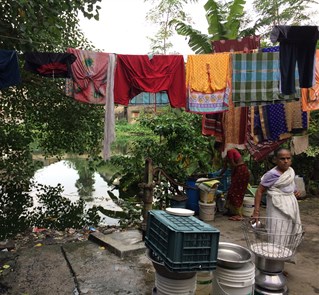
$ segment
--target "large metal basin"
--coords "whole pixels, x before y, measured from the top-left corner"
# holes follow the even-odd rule
[[[252,260],[252,253],[246,248],[239,245],[233,243],[221,242],[220,241],[218,249],[217,264],[221,267],[235,269],[239,268],[243,266]]]

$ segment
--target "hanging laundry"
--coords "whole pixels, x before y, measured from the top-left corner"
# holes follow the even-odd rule
[[[231,80],[230,56],[228,53],[224,54],[189,55],[187,59],[186,70],[187,103],[186,110],[191,112],[204,114],[222,112],[228,110],[229,98],[231,87]]]
[[[25,62],[24,67],[25,70],[47,77],[58,78],[65,78],[70,77],[70,67],[72,63],[76,60],[76,56],[74,54],[66,53],[58,53],[36,52],[26,52],[24,55]]]
[[[289,102],[284,104],[271,104],[263,106],[258,107],[259,114],[257,116],[255,112],[255,123],[258,116],[260,120],[260,126],[255,125],[255,133],[258,127],[262,133],[262,137],[259,137],[259,141],[266,140],[273,140],[275,141],[280,139],[289,138],[294,134],[298,134],[304,132],[308,127],[308,116],[307,112],[302,112],[300,101],[293,102]]]
[[[252,106],[251,108],[250,106],[251,130],[251,134],[253,139],[255,143],[258,143],[263,141],[269,138],[269,135],[265,127],[265,123],[263,119],[263,114],[261,111],[260,107],[256,106]]]
[[[216,140],[217,141],[221,142],[223,133],[222,126],[222,122],[223,114],[221,113],[217,113],[215,114],[206,114],[202,116],[202,134],[204,135],[211,136],[215,136]]]
[[[0,89],[1,89],[21,83],[20,71],[19,68],[17,52],[16,51],[8,50],[0,50]]]
[[[294,134],[300,133],[308,129],[309,117],[307,112],[302,111],[301,103],[300,101],[296,101],[294,102],[290,102],[285,104],[285,115],[287,127],[288,131]]]
[[[225,90],[217,91],[213,93],[205,93],[194,91],[188,89],[187,102],[186,110],[190,112],[202,114],[215,113],[223,112],[228,110],[229,102],[230,91],[231,89],[229,85]]]
[[[263,53],[232,54],[232,67],[233,71],[232,78],[232,99],[236,107],[237,106],[249,106],[265,104],[269,104],[277,102],[289,101],[295,99],[295,97],[300,97],[300,89],[295,95],[287,96],[281,94],[279,87],[280,80],[279,63],[279,52],[267,52]],[[298,79],[298,75],[296,75],[296,79]]]
[[[192,55],[188,55],[187,59],[186,68],[186,82],[187,88],[191,90],[204,93],[212,93],[216,91],[225,90],[229,76],[230,66],[230,53],[220,53],[218,54],[208,54]]]
[[[247,53],[253,51],[251,50],[258,49],[260,46],[260,36],[248,36],[242,38],[231,40],[224,40],[212,41],[213,51],[216,52],[243,52]]]
[[[114,99],[114,78],[116,62],[116,58],[115,54],[110,53],[109,56],[107,74],[107,81],[105,109],[104,130],[104,135],[103,148],[102,155],[104,160],[108,160],[111,155],[111,145],[113,141],[114,143],[115,137],[115,122]]]
[[[224,149],[222,152],[222,157],[226,156],[228,150],[235,148],[243,150],[245,149],[247,129],[247,124],[249,108],[247,107],[234,107],[231,103],[228,112],[223,113],[223,132],[224,140],[223,138],[224,145]]]
[[[241,149],[245,148],[246,137],[247,119],[246,109],[244,107],[241,111],[239,107],[239,109],[235,111],[232,98],[232,91],[229,97],[229,108],[228,112],[222,114],[222,133],[218,139],[222,143],[221,146],[223,150],[221,155],[225,156],[228,149],[236,148]],[[259,48],[260,44],[260,36],[249,36],[240,39],[234,40],[227,40],[213,41],[212,43],[214,52],[251,52]],[[233,71],[231,63],[229,67],[231,73]],[[203,116],[203,122],[206,120]],[[240,114],[236,113],[240,111]],[[232,80],[230,84],[231,86]]]
[[[248,113],[248,115],[247,126],[248,124],[246,140],[247,138],[246,147],[248,151],[255,161],[261,161],[267,158],[267,156],[278,148],[284,143],[288,141],[288,139],[278,140],[279,141],[265,140],[260,142],[256,142],[254,138],[254,133],[253,133],[256,129],[254,125],[255,120],[254,119],[254,108],[259,109],[255,107],[251,107],[250,110],[251,109]]]
[[[129,103],[129,105],[158,105],[169,104],[169,100],[168,97],[167,92],[163,91],[162,92],[152,93],[146,92],[142,92],[133,98]]]
[[[167,91],[170,103],[172,107],[180,108],[184,108],[186,104],[185,69],[183,56],[179,55],[154,55],[151,59],[146,55],[117,55],[117,63],[115,73],[114,95],[115,103],[127,106],[132,98],[142,92],[152,92]]]
[[[91,51],[68,48],[67,52],[75,55],[77,59],[71,66],[72,74],[72,81],[68,80],[66,82],[66,95],[72,97],[76,100],[87,103],[98,104],[105,104],[106,102],[107,75],[109,59],[109,53]]]
[[[314,82],[314,62],[316,46],[319,35],[318,26],[275,26],[271,32],[270,38],[273,43],[280,42],[280,63],[281,85],[281,90],[283,94],[288,95],[296,93],[295,74],[295,68],[297,62],[299,73],[299,82],[301,88],[309,88],[313,86]]]
[[[277,140],[286,138],[291,137],[291,135],[288,131],[285,108],[284,104],[278,103],[280,104],[271,104],[264,106],[264,115],[265,120],[267,120],[266,128],[269,135],[269,137],[265,138],[273,141],[277,141]]]
[[[291,142],[291,152],[296,155],[300,154],[304,152],[308,149],[309,145],[309,135],[303,135],[299,136],[293,136]]]
[[[262,47],[260,51],[263,52],[279,52],[280,48],[280,46],[270,46],[272,47],[263,48]]]
[[[300,91],[302,91],[302,107],[303,111],[308,111],[319,110],[319,50],[316,50],[315,71],[315,84],[310,88],[304,88]]]

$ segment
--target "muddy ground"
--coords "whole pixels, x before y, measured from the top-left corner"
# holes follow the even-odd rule
[[[96,295],[103,294],[121,294],[146,295],[151,294],[154,286],[154,269],[144,253],[139,255],[121,259],[101,247],[95,243],[87,240],[91,230],[86,228],[81,230],[69,229],[63,232],[42,230],[31,230],[18,236],[7,244],[7,248],[0,252],[0,294],[11,295],[47,295],[88,294]],[[299,202],[301,217],[305,230],[304,240],[298,249],[296,256],[296,264],[286,263],[285,268],[288,274],[287,281],[290,295],[314,295],[319,294],[319,197],[308,197]],[[216,213],[215,220],[208,223],[220,230],[220,241],[236,243],[243,246],[247,246],[241,227],[241,222],[229,221],[226,216]],[[115,229],[97,228],[106,234]],[[265,209],[261,209],[263,215]],[[5,247],[3,242],[0,246]]]

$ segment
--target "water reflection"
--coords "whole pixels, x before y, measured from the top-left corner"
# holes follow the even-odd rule
[[[72,201],[76,201],[82,198],[86,204],[86,208],[91,208],[93,205],[100,206],[108,210],[117,211],[121,211],[120,207],[114,203],[108,193],[111,189],[114,196],[119,197],[119,194],[117,190],[112,190],[113,188],[102,178],[100,174],[89,169],[85,159],[73,159],[71,160],[62,160],[58,162],[50,164],[39,170],[34,175],[33,180],[40,184],[54,186],[61,184],[64,188],[63,195]],[[100,214],[103,224],[114,225],[118,225],[118,219],[111,218],[101,213]],[[37,200],[34,200],[36,205]]]

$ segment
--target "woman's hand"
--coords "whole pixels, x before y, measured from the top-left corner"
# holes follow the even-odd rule
[[[251,219],[256,221],[257,223],[259,216],[259,210],[256,210],[256,208],[253,212],[252,217],[251,215]]]
[[[299,191],[295,191],[294,194],[297,199],[301,197],[301,192]]]

